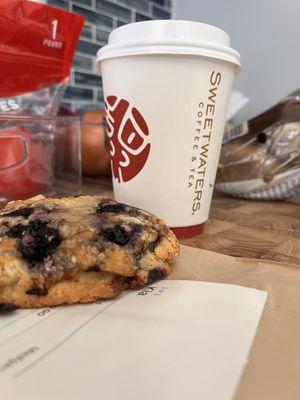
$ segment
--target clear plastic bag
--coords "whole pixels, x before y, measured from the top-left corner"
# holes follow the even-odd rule
[[[52,120],[43,117],[56,115],[68,80],[75,50],[84,19],[78,15],[52,7],[26,0],[0,0],[0,55],[1,59],[0,74],[0,197],[7,200],[29,197],[48,190],[52,187],[53,177],[53,154],[55,142],[55,127]],[[61,149],[55,148],[56,153]],[[41,118],[27,118],[33,116]]]
[[[225,134],[225,142],[222,149],[218,171],[216,185],[217,190],[236,197],[253,199],[276,200],[288,200],[300,202],[300,102],[299,91],[297,91],[264,113],[246,123],[234,128]]]
[[[81,118],[72,116],[4,116],[0,114],[0,123],[13,126],[0,134],[0,205],[10,200],[21,199],[40,193],[47,195],[80,194],[81,174],[81,165],[80,138]]]

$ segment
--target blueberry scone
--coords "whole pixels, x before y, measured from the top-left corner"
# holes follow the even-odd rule
[[[15,201],[0,210],[0,308],[6,309],[16,307],[39,307],[80,302],[90,302],[100,298],[111,298],[116,296],[124,289],[137,288],[164,277],[171,271],[170,263],[178,256],[179,246],[173,233],[165,226],[164,222],[148,212],[101,197],[82,196],[57,199],[39,197],[23,201]]]

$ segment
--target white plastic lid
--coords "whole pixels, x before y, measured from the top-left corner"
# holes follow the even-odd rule
[[[155,20],[128,24],[118,28],[111,32],[109,36],[108,44],[99,50],[97,54],[97,63],[105,59],[126,56],[145,54],[184,54],[197,55],[215,58],[231,62],[240,68],[240,54],[230,47],[230,40],[228,34],[224,31],[216,27],[198,22],[175,20]]]

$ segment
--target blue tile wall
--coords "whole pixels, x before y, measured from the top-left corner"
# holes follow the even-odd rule
[[[136,13],[136,22],[147,21],[147,20],[151,20],[152,18],[149,17],[139,13]]]
[[[91,89],[79,88],[73,87],[69,87],[66,89],[65,98],[68,99],[76,99],[93,100],[93,90]]]
[[[92,70],[93,66],[93,62],[91,58],[84,57],[77,54],[74,58],[73,66],[75,69]]]
[[[162,6],[163,6],[167,3],[166,2],[165,0],[153,0],[153,3],[158,4]]]
[[[122,26],[126,24],[126,22],[119,20],[117,20],[116,23],[116,27],[118,27]]]
[[[150,2],[149,1],[141,0],[119,0],[119,3],[135,9],[138,11],[149,12],[150,4]]]
[[[99,103],[103,103],[103,92],[100,88],[100,90],[98,90],[98,96],[97,94],[98,101]]]
[[[76,0],[77,3],[80,3],[85,5],[92,6],[92,0]]]
[[[79,84],[86,85],[94,87],[94,86],[98,87],[99,86],[101,82],[101,76],[100,78],[99,74],[91,74],[75,71],[75,83]]]
[[[67,1],[59,0],[48,0],[48,4],[55,7],[61,8],[67,10],[68,10],[69,6]]]
[[[107,43],[109,34],[109,32],[99,29],[97,29],[96,32],[96,39],[97,41]]]
[[[69,84],[63,102],[64,106],[71,107],[73,111],[83,112],[89,109],[103,107],[103,98],[102,81],[96,69],[95,58],[98,49],[106,44],[111,30],[130,22],[144,21],[154,19],[167,19],[171,18],[171,12],[172,0],[47,0],[48,4],[52,6],[68,10],[83,16],[87,19],[80,36],[75,56]]]
[[[79,40],[77,47],[77,51],[82,52],[80,53],[85,53],[86,55],[95,56],[100,47],[101,46],[97,44],[92,42],[88,42],[87,40]]]
[[[153,6],[153,16],[156,18],[165,19],[169,19],[170,17],[170,12],[168,11],[163,10],[155,6]]]
[[[114,3],[104,0],[96,0],[96,9],[100,11],[100,12],[109,13],[109,14],[114,16],[119,17],[129,22],[131,21],[131,10],[122,6],[120,6]]]
[[[85,17],[87,21],[95,24],[96,25],[105,27],[109,29],[113,28],[113,18],[110,16],[104,15],[98,12],[82,7],[76,6],[71,4],[72,8],[72,11]]]
[[[86,23],[83,28],[81,32],[81,37],[91,39],[93,39],[93,29],[91,25],[89,25]]]

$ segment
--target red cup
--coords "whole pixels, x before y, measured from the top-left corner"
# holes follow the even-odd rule
[[[43,143],[33,134],[20,127],[13,127],[0,132],[0,196],[8,200],[15,199],[21,199],[31,197],[44,191],[51,185],[51,170],[50,161]]]

